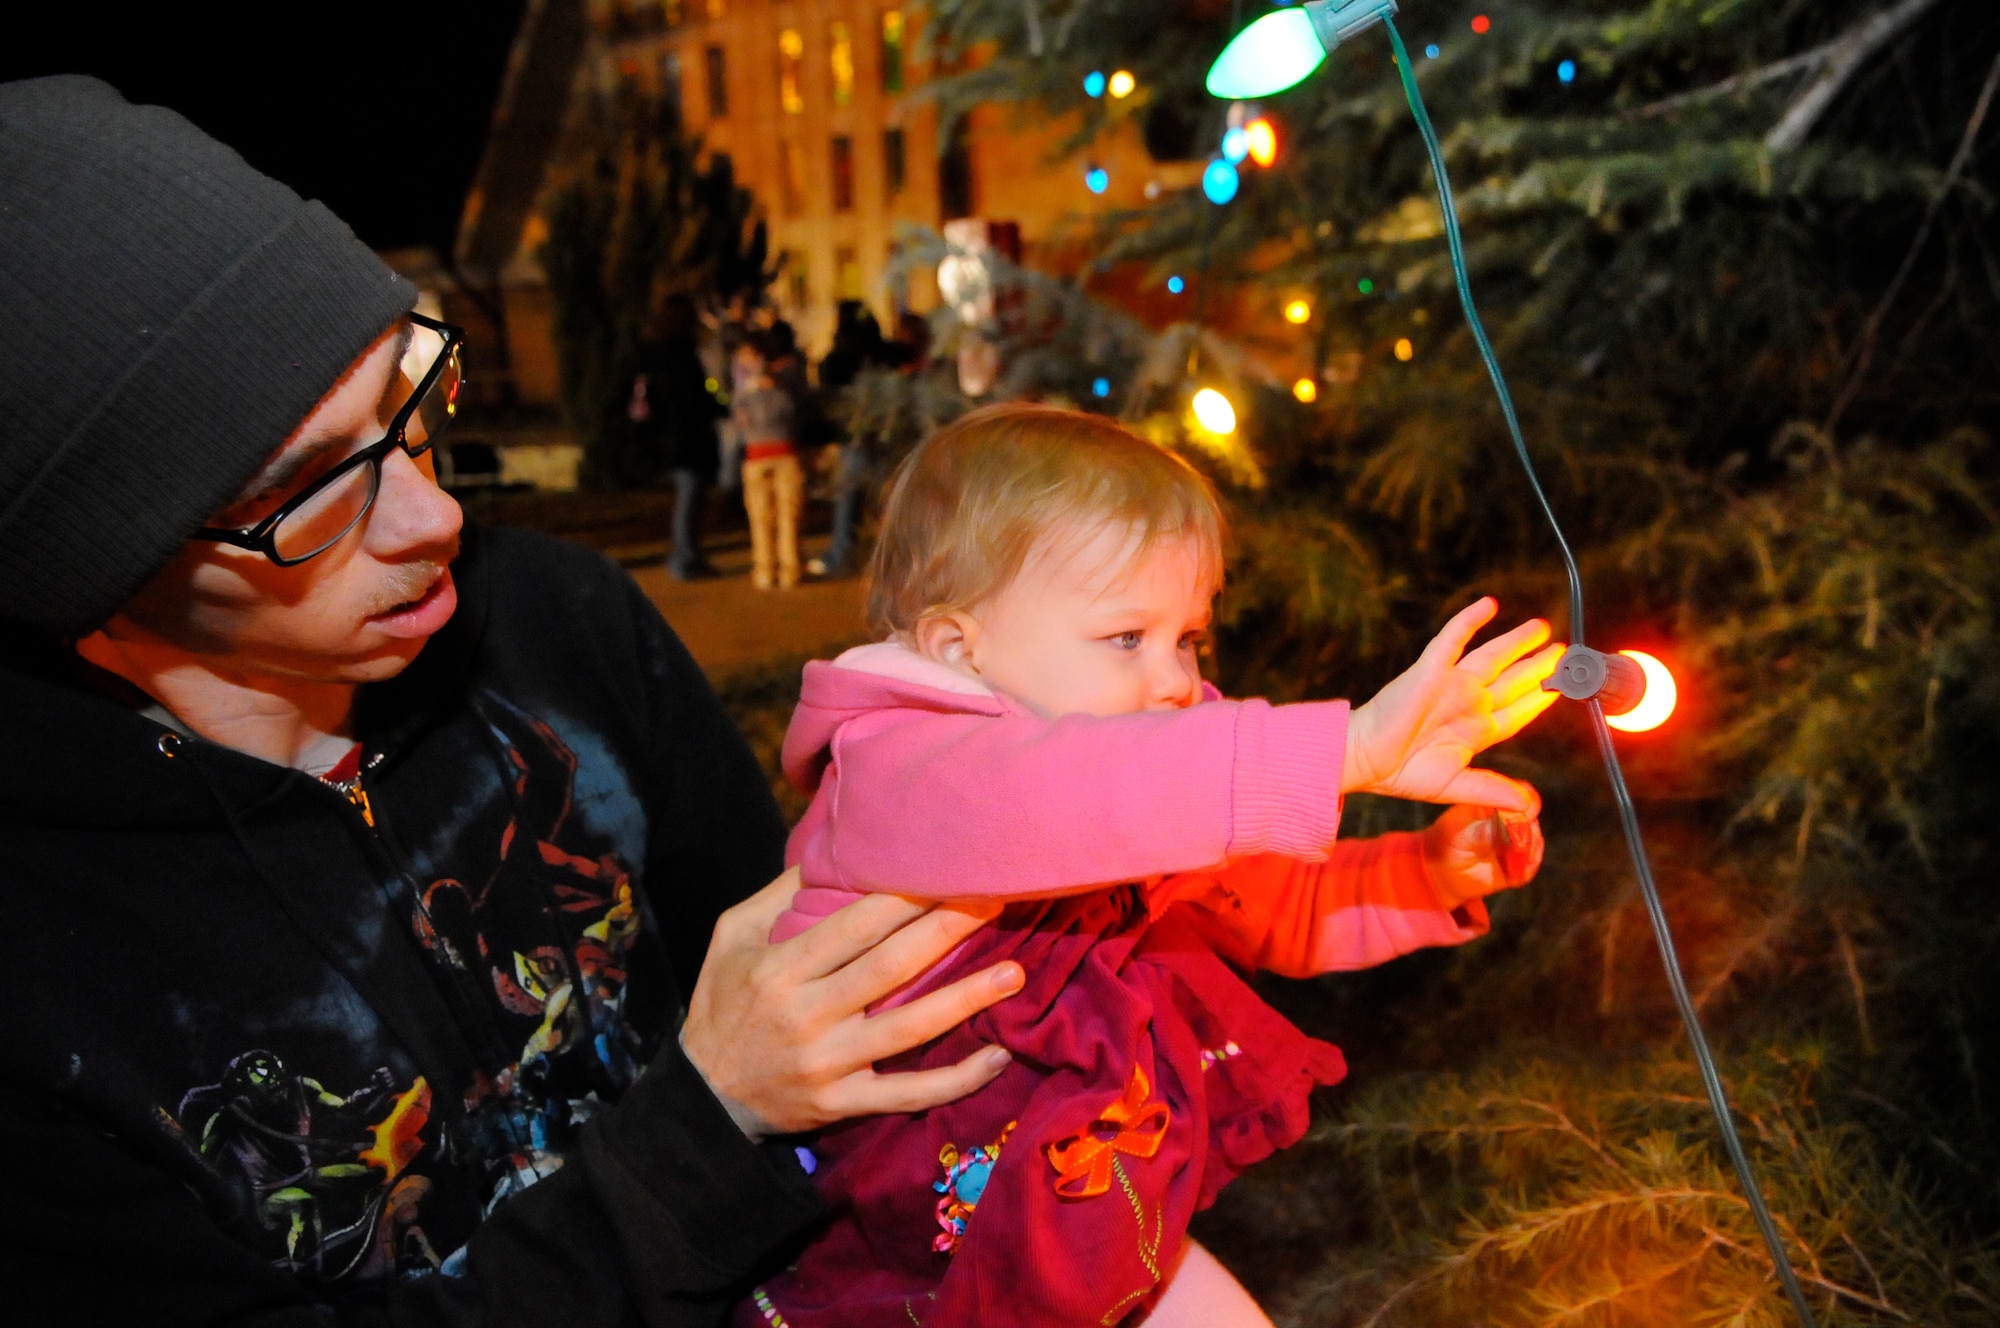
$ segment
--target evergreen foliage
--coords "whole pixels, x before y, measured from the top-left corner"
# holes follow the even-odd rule
[[[1556,505],[1584,559],[1593,643],[1655,649],[1682,677],[1682,714],[1656,736],[1623,744],[1687,971],[1796,1262],[1826,1323],[2000,1323],[2000,1138],[1991,1119],[2000,1072],[1992,735],[2000,718],[2000,483],[1992,450],[2000,302],[1990,110],[2000,78],[2000,12],[1977,0],[1562,0],[1507,5],[1411,0],[1398,20],[1414,54],[1455,174],[1479,293]],[[1072,281],[1003,271],[999,319],[975,330],[939,315],[940,364],[923,376],[873,375],[856,388],[854,426],[896,448],[962,409],[947,356],[975,331],[1007,352],[997,396],[1041,396],[1119,413],[1159,441],[1199,452],[1231,493],[1237,527],[1213,673],[1232,694],[1365,696],[1407,660],[1446,613],[1479,592],[1563,624],[1561,576],[1455,306],[1428,169],[1381,41],[1370,35],[1334,53],[1318,77],[1267,103],[1284,147],[1226,209],[1182,189],[1099,227],[1099,264]],[[1302,1025],[1344,1043],[1356,1071],[1311,1142],[1239,1182],[1196,1230],[1288,1324],[1766,1324],[1789,1317],[1705,1113],[1580,715],[1560,709],[1494,761],[1543,788],[1552,848],[1541,880],[1498,901],[1487,941],[1360,974],[1264,987]],[[1223,110],[1199,91],[1208,60],[1263,5],[1135,0],[931,0],[927,41],[973,67],[931,89],[949,115],[997,99],[1072,118],[1076,142],[1171,116],[1219,142]],[[1193,273],[1271,313],[1266,325],[1148,328],[1093,297],[1098,272]],[[1246,425],[1234,439],[1203,437],[1183,410],[1189,387],[1227,383]],[[1426,810],[1356,798],[1346,833],[1421,825]],[[1084,97],[1085,72],[1131,68],[1141,89],[1123,104]],[[1274,387],[1274,367],[1304,357],[1321,389],[1310,407]],[[1316,309],[1303,333],[1276,317],[1295,292]]]
[[[565,423],[584,449],[582,480],[595,488],[629,487],[657,482],[665,460],[639,447],[624,413],[643,340],[668,296],[689,296],[702,308],[718,309],[740,294],[755,305],[775,274],[767,270],[768,236],[749,192],[737,184],[730,156],[715,152],[702,164],[700,143],[682,135],[677,118],[640,99],[597,111],[598,147],[575,177],[553,190],[542,206],[548,235],[536,256],[546,275],[553,305],[560,403]]]

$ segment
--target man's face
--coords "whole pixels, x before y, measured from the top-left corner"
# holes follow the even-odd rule
[[[326,551],[301,564],[281,568],[259,553],[208,541],[193,541],[106,626],[108,635],[150,638],[236,672],[269,674],[315,682],[362,683],[399,674],[457,608],[448,565],[455,555],[463,517],[457,504],[436,485],[431,454],[415,460],[398,448],[385,460],[378,499],[356,527]],[[228,507],[211,517],[210,526],[238,529],[252,525],[356,451],[380,440],[427,365],[405,362],[410,326],[400,320],[362,354]]]

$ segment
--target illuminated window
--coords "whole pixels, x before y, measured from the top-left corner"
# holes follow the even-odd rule
[[[780,74],[780,93],[783,110],[788,114],[802,114],[804,109],[802,82],[804,47],[802,34],[797,29],[784,29],[779,36]]]
[[[881,21],[881,56],[882,90],[887,93],[901,93],[904,89],[905,76],[904,65],[905,21],[903,11],[891,9],[884,12]]]
[[[855,76],[854,52],[850,27],[846,22],[836,21],[829,24],[829,42],[830,46],[829,65],[832,78],[834,105],[844,107],[851,103]]]
[[[893,200],[905,191],[907,180],[906,142],[904,130],[900,128],[891,128],[884,131],[883,142],[884,170],[887,196]]]
[[[804,213],[805,200],[803,158],[797,140],[787,139],[781,142],[781,200],[785,216],[795,218]]]
[[[852,137],[845,135],[836,135],[831,138],[831,161],[833,208],[837,212],[852,211],[854,204],[854,158]]]
[[[835,260],[836,272],[836,298],[842,300],[859,300],[863,298],[863,283],[861,266],[857,251],[852,247],[841,247],[836,252]]]
[[[729,110],[726,77],[726,60],[725,49],[720,45],[708,45],[704,51],[706,92],[709,116],[713,119],[727,118]]]

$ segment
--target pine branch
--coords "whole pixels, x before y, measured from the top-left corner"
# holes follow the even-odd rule
[[[1821,75],[1802,93],[1763,141],[1766,148],[1775,154],[1791,151],[1802,143],[1842,89],[1875,52],[1909,28],[1937,0],[1903,0],[1899,5],[1859,24],[1830,45]]]
[[[1883,322],[1901,292],[1929,238],[1944,203],[1971,160],[1975,143],[2000,83],[2000,56],[1996,56],[1953,158],[1930,203],[1911,246],[1890,285],[1865,325],[1856,356],[1855,368],[1821,428],[1829,437],[1859,390],[1873,362]]]
[[[1860,61],[1920,15],[1933,0],[1905,0],[1900,9],[1879,15],[1816,47],[1696,89],[1670,96],[1626,112],[1627,119],[1652,119],[1740,92],[1746,92],[1811,70],[1842,70],[1841,81]],[[1782,149],[1766,140],[1773,151]]]
[[[1824,65],[1831,57],[1840,39],[1836,39],[1813,49],[1716,82],[1707,86],[1671,96],[1628,111],[1626,117],[1635,119],[1654,118],[1738,92],[1760,87]]]

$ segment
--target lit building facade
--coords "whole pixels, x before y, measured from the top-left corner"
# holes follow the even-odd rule
[[[658,0],[649,4],[599,0],[593,16],[604,76],[634,83],[680,107],[684,127],[710,151],[730,155],[740,181],[754,193],[785,268],[773,296],[810,343],[830,335],[832,307],[840,299],[866,300],[886,319],[896,298],[882,286],[901,221],[935,227],[944,219],[973,214],[977,204],[970,154],[962,149],[941,160],[936,150],[937,111],[908,96],[919,80],[913,12],[903,4],[871,0]]]
[[[548,296],[533,256],[545,234],[536,207],[590,144],[582,131],[587,99],[632,91],[678,105],[684,129],[709,151],[730,155],[739,181],[752,192],[784,269],[771,295],[810,349],[825,351],[839,300],[862,299],[890,331],[900,305],[927,312],[937,301],[934,275],[917,272],[902,290],[886,283],[902,224],[937,230],[949,221],[970,217],[1016,225],[1029,264],[1062,270],[1081,258],[1058,247],[1068,225],[1102,208],[1141,205],[1150,183],[1182,188],[1193,181],[1186,163],[1155,164],[1143,146],[1137,122],[1144,95],[1110,107],[1121,128],[1076,157],[1058,155],[1072,124],[1012,105],[979,107],[942,146],[937,108],[914,93],[933,72],[919,61],[920,7],[905,0],[530,0],[505,78],[485,159],[468,198],[451,275],[438,278],[449,311],[506,347],[506,360],[475,366],[507,381],[512,398],[528,405],[554,400],[554,369]],[[501,305],[504,330],[487,315]],[[453,289],[462,277],[482,290]]]

